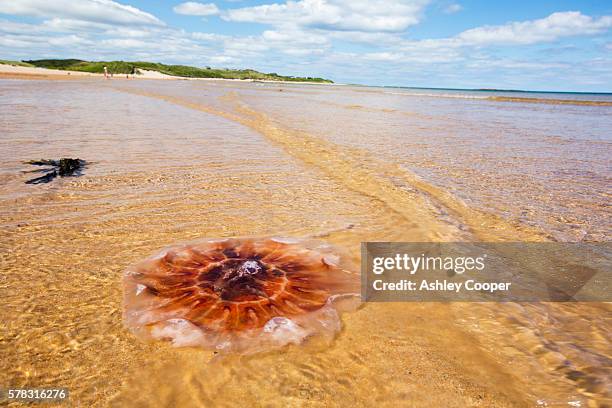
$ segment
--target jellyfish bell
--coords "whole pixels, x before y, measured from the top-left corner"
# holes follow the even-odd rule
[[[166,340],[178,347],[194,346],[219,351],[250,353],[274,349],[290,344],[299,344],[313,335],[331,339],[341,328],[339,313],[356,307],[359,303],[359,276],[355,273],[356,268],[349,258],[329,245],[316,241],[277,237],[267,238],[238,238],[219,240],[203,240],[165,248],[160,253],[129,267],[124,274],[124,323],[138,337],[147,340]]]

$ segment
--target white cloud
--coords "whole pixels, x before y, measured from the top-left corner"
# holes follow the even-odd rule
[[[121,26],[108,28],[104,31],[104,37],[119,38],[149,38],[153,35],[159,34],[159,30],[155,29],[145,28],[134,28],[128,27]]]
[[[65,32],[79,32],[95,30],[104,30],[113,27],[112,25],[104,23],[93,22],[74,19],[56,18],[52,18],[52,19],[44,21],[41,27],[52,31]]]
[[[134,49],[132,48],[147,49],[152,45],[149,42],[137,39],[125,38],[115,38],[111,39],[102,40],[101,45],[118,49]]]
[[[453,14],[463,10],[463,8],[460,4],[454,3],[445,7],[443,11],[447,14]]]
[[[258,41],[260,41],[268,47],[284,54],[296,56],[321,55],[331,49],[332,44],[328,36],[317,32],[305,32],[298,29],[285,29],[280,31],[272,30],[268,30],[264,31]]]
[[[381,52],[374,53],[367,53],[362,56],[365,60],[386,62],[391,61],[397,61],[404,60],[405,56],[399,53]]]
[[[521,22],[513,22],[497,26],[486,26],[470,29],[462,32],[453,37],[412,41],[406,39],[395,47],[407,56],[419,54],[434,56],[439,59],[448,54],[448,59],[458,58],[463,49],[468,48],[494,46],[516,46],[550,42],[566,37],[575,36],[584,36],[602,33],[612,27],[612,16],[604,16],[597,19],[577,12],[558,12],[541,19]]]
[[[334,31],[330,32],[323,32],[331,39],[337,39],[343,41],[370,45],[378,48],[382,48],[398,44],[400,44],[403,40],[400,33],[374,32],[352,31]]]
[[[176,13],[186,15],[203,16],[207,16],[219,14],[219,10],[217,6],[213,3],[205,3],[207,4],[196,2],[184,2],[174,7],[173,10]]]
[[[214,33],[192,32],[191,37],[196,40],[211,42],[219,42],[227,39],[232,37],[224,35]]]
[[[466,44],[529,44],[553,41],[563,37],[599,34],[612,26],[612,16],[604,16],[596,19],[576,11],[554,13],[545,18],[521,22],[514,22],[498,26],[485,26],[472,29],[463,32],[456,37]]]
[[[426,0],[300,0],[298,1],[288,1],[282,4],[276,3],[250,7],[228,10],[222,16],[225,20],[239,22],[253,22],[281,26],[289,25],[322,29],[332,31],[398,32],[404,31],[408,27],[418,23],[424,8],[429,1]]]
[[[84,21],[95,23],[133,25],[155,25],[162,26],[163,22],[151,14],[134,7],[128,5],[124,5],[111,0],[81,0],[77,1],[67,0],[21,0],[17,1],[0,1],[0,13],[18,15],[31,16],[45,18],[55,18]]]
[[[465,67],[474,68],[481,70],[495,70],[500,68],[511,69],[546,70],[557,68],[566,68],[570,66],[568,64],[549,62],[551,63],[534,61],[523,61],[503,58],[501,59],[495,59],[487,58],[468,60]]]
[[[268,72],[276,71],[282,74],[325,76],[349,82],[397,83],[446,86],[471,83],[475,86],[504,85],[484,82],[486,78],[538,79],[550,74],[558,78],[577,78],[578,66],[586,79],[588,72],[602,81],[612,81],[609,59],[587,61],[587,55],[581,52],[545,54],[541,47],[528,49],[521,45],[550,42],[568,37],[602,34],[612,26],[612,16],[592,17],[576,12],[558,12],[541,19],[473,28],[451,37],[417,40],[407,40],[406,30],[420,20],[426,1],[391,0],[387,2],[324,0],[293,0],[280,3],[218,12],[227,20],[256,22],[271,25],[257,35],[228,35],[206,32],[190,32],[165,26],[149,13],[108,0],[83,0],[79,2],[80,12],[70,8],[68,0],[60,0],[35,12],[27,8],[38,2],[30,0],[8,5],[0,0],[0,14],[12,9],[16,14],[41,17],[42,21],[35,23],[22,23],[0,19],[0,46],[4,58],[16,59],[70,57],[94,60],[145,60],[201,66],[250,67]],[[111,4],[119,7],[103,17],[86,13],[82,5]],[[608,54],[612,46],[606,36],[592,42],[602,55]],[[346,42],[359,43],[357,47],[344,47]],[[136,19],[139,23],[125,23],[130,19]],[[556,48],[568,42],[551,45]],[[185,4],[214,5],[190,2]],[[196,6],[193,14],[200,15]]]
[[[35,32],[42,31],[42,27],[30,24],[24,23],[19,23],[4,19],[0,19],[0,33],[21,34],[30,34]]]
[[[262,33],[262,39],[273,44],[291,44],[304,46],[308,45],[317,46],[326,46],[331,44],[326,35],[313,33],[308,33],[297,30],[285,30],[281,31],[267,30]]]
[[[74,34],[71,35],[54,37],[48,39],[49,44],[56,46],[68,46],[70,47],[79,45],[82,46],[89,46],[93,45],[93,42]]]

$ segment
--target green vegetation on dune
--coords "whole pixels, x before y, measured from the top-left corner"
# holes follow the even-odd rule
[[[4,60],[0,59],[0,64],[15,66],[22,66],[27,67],[31,67],[34,66],[30,64],[22,61],[20,61]]]
[[[237,70],[231,69],[200,68],[182,65],[169,65],[158,63],[135,61],[136,62],[114,61],[106,61],[93,62],[74,59],[45,59],[39,60],[22,61],[24,63],[33,66],[45,68],[88,72],[93,73],[102,73],[105,65],[110,73],[119,74],[126,74],[131,73],[133,69],[139,69],[157,71],[164,74],[189,78],[245,79],[302,82],[333,83],[333,81],[321,78],[284,76],[273,73],[263,73],[250,69]]]

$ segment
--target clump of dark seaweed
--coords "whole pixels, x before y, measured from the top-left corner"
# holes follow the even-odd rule
[[[32,172],[41,172],[46,173],[42,176],[38,177],[29,180],[24,183],[29,184],[36,184],[47,183],[59,176],[61,177],[72,176],[80,176],[82,169],[84,169],[86,162],[78,158],[75,159],[71,158],[62,158],[58,160],[43,159],[37,160],[31,160],[24,163],[37,166],[51,166],[48,168],[36,170]]]

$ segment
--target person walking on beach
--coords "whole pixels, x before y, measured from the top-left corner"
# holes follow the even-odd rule
[[[106,66],[103,67],[104,73],[105,80],[106,79],[108,79],[108,70]]]

